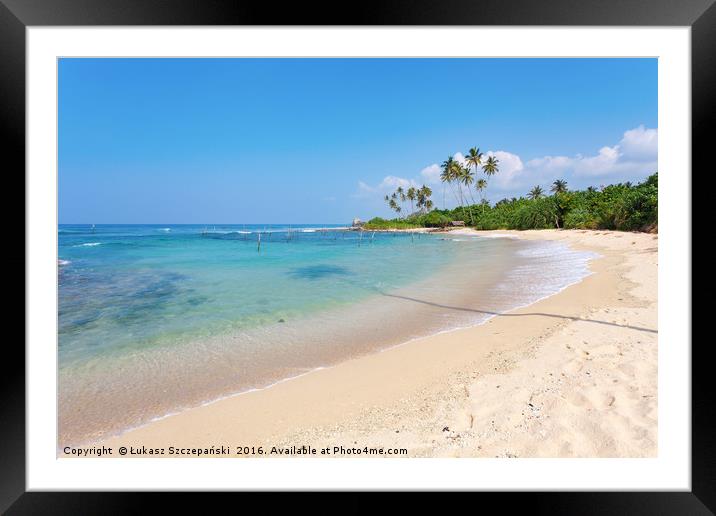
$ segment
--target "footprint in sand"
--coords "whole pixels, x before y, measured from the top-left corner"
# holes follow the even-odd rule
[[[565,366],[564,371],[569,374],[573,374],[577,373],[581,371],[584,365],[584,361],[577,359],[572,360]]]

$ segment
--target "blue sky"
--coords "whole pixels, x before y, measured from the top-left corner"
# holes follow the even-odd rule
[[[443,187],[436,178],[437,165],[453,154],[459,159],[472,145],[499,158],[501,169],[488,186],[487,197],[493,201],[524,194],[537,183],[546,189],[554,179],[565,178],[571,188],[639,180],[656,170],[657,118],[657,59],[60,59],[59,67],[59,223],[344,223],[355,217],[389,216],[381,197],[399,185],[430,184],[436,206],[443,208]],[[454,204],[448,190],[445,200],[449,208]]]

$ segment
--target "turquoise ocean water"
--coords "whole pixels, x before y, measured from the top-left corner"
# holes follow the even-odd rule
[[[493,315],[551,294],[587,275],[589,255],[570,250],[558,243],[454,235],[356,232],[324,225],[216,225],[60,225],[58,231],[58,287],[59,443],[88,442],[197,404],[256,388],[352,357],[406,342],[412,338],[481,322]]]

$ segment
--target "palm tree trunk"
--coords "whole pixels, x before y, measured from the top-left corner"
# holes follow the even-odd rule
[[[459,205],[460,201],[459,198],[452,184],[452,182],[449,182],[451,190]]]
[[[468,192],[469,192],[472,203],[470,207],[470,213],[472,225],[474,225],[474,220],[473,209],[472,209],[475,203],[474,197],[472,193],[472,190],[468,188]]]

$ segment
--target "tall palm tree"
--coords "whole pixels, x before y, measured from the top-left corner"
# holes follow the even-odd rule
[[[410,200],[411,206],[411,215],[414,211],[414,204],[413,204],[416,199],[416,189],[412,186],[408,188],[406,195],[407,199]]]
[[[480,195],[483,214],[484,214],[484,190],[486,189],[488,184],[486,179],[482,178],[481,178],[476,181],[475,187],[479,194]]]
[[[431,202],[429,198],[430,198],[433,192],[432,192],[431,188],[430,188],[424,184],[423,184],[421,188],[420,189],[425,200],[424,204],[425,204],[427,208],[427,203],[430,203],[430,206],[432,206],[432,200]]]
[[[567,192],[568,188],[567,187],[567,182],[564,180],[559,179],[554,181],[552,185],[550,190],[554,193],[557,194]]]
[[[421,185],[423,186],[416,191],[417,202],[417,206],[420,211],[424,213],[425,209],[429,210],[432,209],[433,203],[429,198],[432,194],[432,190],[426,185]]]
[[[474,224],[474,218],[472,210],[472,207],[475,203],[471,188],[474,181],[474,175],[469,166],[465,167],[460,167],[460,176],[459,178],[462,184],[464,184],[472,202],[470,206],[470,214],[471,224],[475,225]]]
[[[482,162],[482,158],[483,154],[479,150],[479,148],[472,147],[474,148],[469,149],[466,159],[468,166],[473,168],[476,172],[479,166],[481,166]]]
[[[459,202],[461,207],[464,207],[464,198],[462,189],[463,179],[466,170],[459,161],[453,161],[451,172],[452,180],[457,184],[457,188],[459,196]]]
[[[449,185],[452,192],[459,204],[459,199],[453,187],[453,182],[455,178],[455,166],[457,163],[451,155],[442,163],[442,170],[440,178],[443,183],[447,183]]]
[[[478,173],[477,172],[482,163],[482,159],[483,155],[478,148],[474,147],[469,149],[467,154],[466,161],[467,165],[473,169],[474,173]],[[470,190],[471,197],[472,199],[472,193]],[[474,198],[473,201],[474,204]]]
[[[396,190],[396,192],[400,200],[401,210],[402,208],[402,203],[406,201],[406,197],[405,192],[402,186],[399,186]]]
[[[389,198],[388,206],[389,206],[391,210],[396,211],[397,214],[398,212],[398,208],[399,208],[395,199],[393,198]]]
[[[542,188],[538,185],[531,189],[527,195],[529,199],[538,199],[542,197],[543,196],[543,192]]]
[[[399,216],[400,211],[400,207],[398,203],[398,196],[397,192],[393,192],[391,195],[390,200],[391,200],[392,208],[398,215]]]
[[[490,177],[499,171],[499,166],[498,168],[499,160],[493,156],[489,156],[486,162],[481,166],[484,172],[488,177]]]

